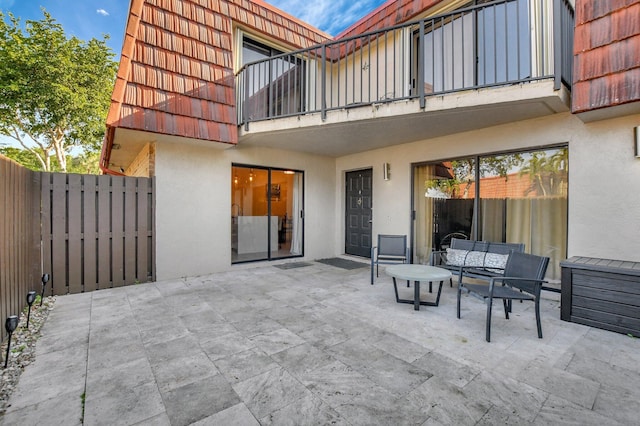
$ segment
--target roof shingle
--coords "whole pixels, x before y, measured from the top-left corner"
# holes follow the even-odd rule
[[[574,70],[572,96],[572,112],[578,113],[640,101],[640,26],[640,0],[595,1],[577,0],[576,5],[574,48]]]
[[[261,1],[233,0],[132,0],[120,65],[112,97],[112,102],[107,121],[108,127],[121,127],[232,144],[237,143],[232,44],[232,19],[245,26],[270,35],[296,48],[308,47],[327,40],[325,34]]]

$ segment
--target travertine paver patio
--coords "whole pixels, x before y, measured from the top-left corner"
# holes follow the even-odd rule
[[[395,303],[391,280],[383,275],[371,287],[368,268],[345,270],[311,261],[309,266],[286,270],[265,266],[183,280],[153,283],[58,298],[38,342],[36,362],[25,370],[6,414],[0,418],[1,424],[107,424],[292,425],[315,424],[363,425],[567,424],[594,425],[637,424],[637,403],[640,398],[640,342],[627,336],[560,321],[558,296],[552,293],[542,304],[544,339],[537,339],[532,304],[515,304],[511,320],[503,319],[501,309],[495,308],[491,343],[484,342],[484,303],[466,296],[460,321],[455,316],[455,290],[445,285],[439,307],[425,307],[416,312],[411,305]],[[400,289],[410,297],[413,289]]]

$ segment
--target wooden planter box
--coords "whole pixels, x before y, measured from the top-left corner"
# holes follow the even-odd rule
[[[562,269],[561,284],[561,320],[573,322],[635,336],[640,336],[640,263],[587,257],[572,257],[560,263]]]

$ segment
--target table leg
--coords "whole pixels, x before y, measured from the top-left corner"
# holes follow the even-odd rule
[[[394,291],[397,303],[405,303],[414,305],[414,310],[420,310],[420,305],[427,306],[438,306],[440,298],[443,285],[443,281],[439,281],[438,289],[436,297],[435,302],[429,301],[420,301],[420,281],[414,281],[414,299],[400,299],[399,297],[396,278],[392,276],[394,287]],[[430,286],[432,283],[430,281]]]
[[[438,306],[442,288],[443,286],[443,281],[440,281],[439,285],[436,299],[435,306]]]
[[[394,288],[396,300],[397,303],[399,303],[401,302],[398,296],[398,293],[396,279],[395,277],[392,277],[393,281]]]

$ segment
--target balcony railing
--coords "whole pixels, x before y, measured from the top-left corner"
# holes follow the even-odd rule
[[[419,99],[421,109],[425,107],[427,97],[454,92],[554,78],[556,91],[563,85],[571,88],[574,11],[567,0],[501,0],[459,10],[453,12],[336,41],[246,64],[237,75],[238,123],[247,126],[249,122],[319,112],[324,120],[328,111],[408,99]]]

